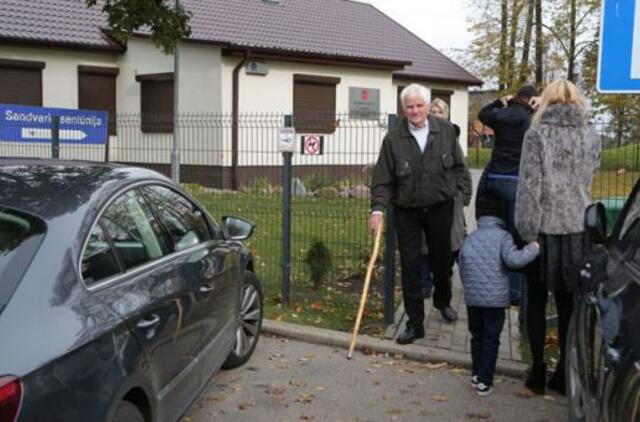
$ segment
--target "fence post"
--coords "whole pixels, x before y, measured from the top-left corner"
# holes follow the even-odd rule
[[[60,120],[60,116],[52,115],[51,134],[51,149],[52,147],[51,153],[52,158],[58,159],[60,155],[60,141],[59,136]]]
[[[395,264],[395,231],[393,221],[393,206],[389,204],[386,211],[385,251],[385,279],[384,302],[384,316],[386,325],[391,325],[394,321],[395,304],[394,303],[394,286]],[[397,124],[398,116],[391,113],[388,117],[388,130],[390,130]]]
[[[293,152],[283,151],[283,169],[282,173],[283,179],[283,200],[282,251],[282,269],[281,292],[281,300],[283,305],[288,305],[290,296],[290,283],[291,261],[290,242],[291,220],[292,160]],[[292,127],[292,115],[284,115],[284,127]]]

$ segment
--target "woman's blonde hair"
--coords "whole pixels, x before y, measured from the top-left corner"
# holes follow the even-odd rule
[[[555,80],[547,85],[541,95],[541,102],[532,120],[532,125],[539,125],[542,117],[549,106],[556,104],[574,104],[581,108],[584,111],[586,107],[585,101],[576,85],[567,80]]]
[[[448,119],[449,117],[449,107],[445,101],[439,98],[436,98],[432,100],[430,107],[430,112],[433,112],[433,108],[435,107],[440,109],[442,114],[441,113],[441,117]]]

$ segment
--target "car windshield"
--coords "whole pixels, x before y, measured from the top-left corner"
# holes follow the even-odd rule
[[[0,313],[8,302],[17,285],[39,247],[45,231],[45,225],[41,220],[24,213],[0,207]]]

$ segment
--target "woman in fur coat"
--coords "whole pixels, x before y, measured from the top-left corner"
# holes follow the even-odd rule
[[[539,99],[539,107],[533,118],[531,127],[525,136],[520,164],[520,177],[517,191],[515,213],[515,225],[522,238],[527,241],[539,240],[541,248],[539,277],[527,277],[528,300],[527,315],[527,331],[533,361],[533,365],[525,386],[534,394],[543,394],[545,390],[544,344],[546,332],[546,318],[545,311],[548,292],[553,292],[558,314],[558,325],[561,356],[547,387],[562,394],[565,394],[565,345],[568,327],[573,309],[573,296],[587,240],[584,231],[583,219],[585,209],[591,202],[591,188],[594,175],[600,164],[601,144],[593,128],[588,122],[585,101],[574,84],[565,80],[558,80],[549,84]]]

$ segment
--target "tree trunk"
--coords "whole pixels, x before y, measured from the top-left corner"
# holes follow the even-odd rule
[[[518,31],[518,25],[521,8],[521,0],[512,0],[509,34],[509,43],[507,63],[506,82],[506,90],[510,92],[514,89],[515,77],[516,47]]]
[[[542,27],[542,0],[535,0],[535,30],[536,34],[535,53],[535,83],[538,89],[541,89],[543,84],[543,50]]]
[[[520,72],[518,80],[518,85],[524,84],[527,80],[529,76],[529,56],[531,43],[534,11],[534,0],[527,0],[527,11],[525,27],[522,53],[520,65]]]
[[[500,34],[500,41],[498,61],[499,72],[499,76],[498,80],[500,93],[504,93],[506,88],[506,73],[507,51],[507,40],[508,18],[508,0],[501,0],[501,16],[500,25],[501,29]]]
[[[568,66],[567,79],[573,82],[575,78],[576,45],[577,28],[576,23],[576,0],[569,0],[570,13],[569,17],[570,35],[568,53]]]

